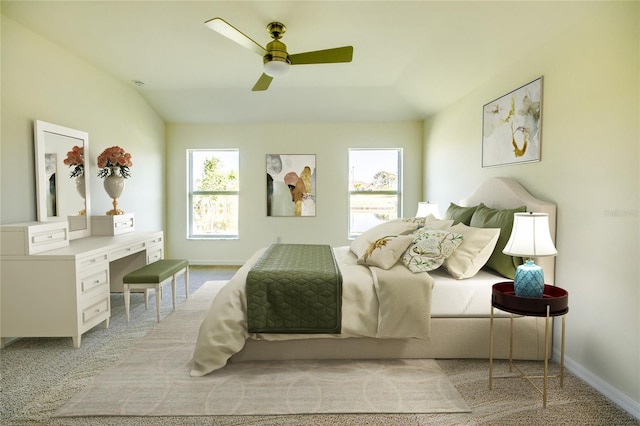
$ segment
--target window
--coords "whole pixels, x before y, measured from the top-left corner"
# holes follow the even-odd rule
[[[188,150],[188,230],[188,239],[217,239],[238,238],[239,188],[239,151],[235,149],[222,149],[218,150]]]
[[[349,169],[350,175],[349,189],[350,193],[349,208],[349,237],[353,238],[370,228],[382,222],[400,217],[402,204],[401,200],[402,174],[402,149],[349,149]]]

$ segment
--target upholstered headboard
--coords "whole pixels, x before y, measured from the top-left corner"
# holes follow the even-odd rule
[[[495,177],[487,180],[477,187],[471,195],[459,201],[461,206],[473,206],[483,203],[488,207],[498,209],[512,209],[525,205],[528,211],[546,213],[549,215],[549,224],[551,236],[555,245],[556,229],[556,205],[536,198],[532,195],[519,183],[515,179],[506,177]],[[536,264],[543,268],[545,277],[545,282],[549,284],[554,284],[555,280],[555,257],[544,257],[535,259]]]

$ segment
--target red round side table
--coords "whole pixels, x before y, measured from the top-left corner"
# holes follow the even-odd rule
[[[492,389],[493,373],[493,360],[494,308],[511,313],[510,327],[509,369],[510,373],[515,368],[520,374],[519,378],[527,379],[543,396],[543,408],[546,408],[547,396],[548,363],[550,344],[550,317],[562,316],[560,371],[560,386],[563,387],[564,371],[565,318],[568,311],[568,292],[562,288],[545,284],[542,298],[516,297],[512,281],[495,283],[492,289],[490,325],[489,383],[489,389]],[[543,388],[539,388],[531,379],[541,377],[537,376],[528,376],[513,363],[513,327],[514,315],[521,316],[528,316],[545,317],[545,336]]]

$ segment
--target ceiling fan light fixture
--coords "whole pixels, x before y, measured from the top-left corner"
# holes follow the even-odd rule
[[[273,40],[264,48],[259,44],[223,19],[216,17],[205,22],[206,26],[234,42],[262,56],[263,60],[263,72],[251,91],[262,91],[267,90],[273,78],[283,77],[289,74],[290,65],[344,63],[352,61],[353,53],[353,46],[349,46],[305,52],[289,55],[286,46],[281,39],[286,30],[286,26],[279,22],[272,22],[267,25],[267,29]]]
[[[290,63],[283,61],[275,59],[265,63],[263,69],[264,73],[270,76],[275,78],[284,76],[288,74],[290,70]]]

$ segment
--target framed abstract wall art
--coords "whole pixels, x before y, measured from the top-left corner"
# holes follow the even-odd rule
[[[482,167],[492,167],[540,161],[541,147],[542,89],[542,77],[541,77],[483,106]]]
[[[267,200],[267,216],[280,217],[299,217],[316,215],[316,154],[267,154],[266,158]]]

